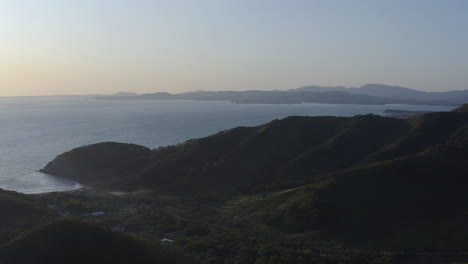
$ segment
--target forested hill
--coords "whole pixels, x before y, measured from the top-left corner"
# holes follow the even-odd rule
[[[418,116],[408,119],[395,119],[372,115],[360,115],[352,117],[290,117],[272,122],[256,127],[241,127],[226,131],[204,138],[191,140],[181,144],[152,150],[135,145],[115,143],[102,143],[72,150],[59,156],[45,167],[42,171],[50,174],[73,179],[85,184],[107,189],[127,189],[150,188],[163,192],[175,194],[189,194],[205,192],[226,192],[230,193],[272,190],[297,186],[314,181],[329,174],[378,162],[394,160],[442,147],[465,129],[468,124],[468,114],[464,106],[451,112],[432,113]]]

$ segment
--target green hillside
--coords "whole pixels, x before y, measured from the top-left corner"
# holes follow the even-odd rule
[[[131,181],[136,169],[143,167],[147,164],[150,153],[150,150],[141,146],[130,144],[114,143],[110,142],[108,143],[101,143],[83,147],[61,154],[44,168],[41,171],[45,173],[77,180],[83,184],[100,186],[104,187],[106,186],[121,185],[126,182]]]
[[[336,240],[351,245],[375,249],[395,250],[404,248],[415,250],[458,248],[463,245],[468,248],[468,229],[466,225],[468,218],[468,196],[466,189],[468,182],[468,166],[463,165],[467,156],[451,151],[443,151],[415,155],[360,168],[343,171],[332,175],[317,187],[312,186],[300,188],[293,196],[289,197],[277,208],[266,212],[265,223],[285,231],[294,233],[320,230],[324,238]]]
[[[74,179],[85,184],[111,189],[128,189],[149,188],[170,194],[192,194],[206,192],[232,193],[250,191],[264,191],[296,186],[310,182],[322,176],[342,170],[419,153],[431,147],[442,144],[450,136],[468,123],[468,112],[455,111],[448,113],[432,113],[408,119],[395,119],[372,115],[349,117],[290,117],[280,120],[276,120],[262,126],[237,128],[204,138],[191,140],[178,145],[160,148],[150,151],[145,148],[133,145],[114,143],[103,143],[76,149],[61,155],[42,170],[50,174]]]

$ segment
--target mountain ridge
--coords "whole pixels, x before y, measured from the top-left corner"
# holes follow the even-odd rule
[[[298,88],[286,90],[264,91],[257,90],[239,91],[199,91],[174,94],[165,92],[149,93],[139,95],[117,96],[108,96],[96,97],[96,99],[111,100],[188,100],[211,101],[229,101],[234,103],[287,104],[310,103],[362,104],[379,105],[386,104],[451,105],[460,105],[468,100],[468,90],[460,90],[444,92],[426,92],[398,86],[393,86],[377,84],[367,84],[358,88],[354,87],[347,88],[342,86],[306,86]]]
[[[164,191],[178,193],[217,192],[235,192],[253,186],[278,185],[290,183],[299,184],[325,174],[355,166],[392,159],[421,152],[428,148],[441,144],[451,135],[467,123],[467,112],[461,111],[462,107],[451,112],[431,113],[407,119],[397,119],[371,115],[359,115],[352,117],[290,117],[255,127],[242,127],[218,133],[208,137],[191,140],[174,146],[162,147],[152,150],[134,145],[114,143],[103,143],[75,149],[60,156],[49,163],[42,171],[49,174],[70,178],[74,180],[115,188],[134,189],[139,187],[154,188]]]

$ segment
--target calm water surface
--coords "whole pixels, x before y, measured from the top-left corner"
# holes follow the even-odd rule
[[[78,183],[54,177],[37,172],[57,155],[77,147],[98,142],[111,141],[140,144],[151,148],[175,144],[194,138],[206,136],[227,129],[239,126],[253,126],[292,115],[311,116],[329,115],[342,116],[350,116],[369,113],[380,114],[387,109],[449,111],[454,107],[436,106],[387,105],[380,106],[317,104],[283,105],[237,104],[226,102],[164,101],[113,101],[97,100],[81,97],[30,97],[28,98],[0,98],[0,188],[27,193],[37,193],[70,190],[80,187]]]

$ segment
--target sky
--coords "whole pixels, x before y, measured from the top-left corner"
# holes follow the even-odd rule
[[[79,94],[107,94],[122,91],[141,93],[165,91],[175,93],[197,90],[264,90],[287,89],[310,85],[357,87],[369,83],[396,85],[427,91],[468,90],[468,15],[468,1],[460,0],[231,0],[0,0],[0,96]]]

